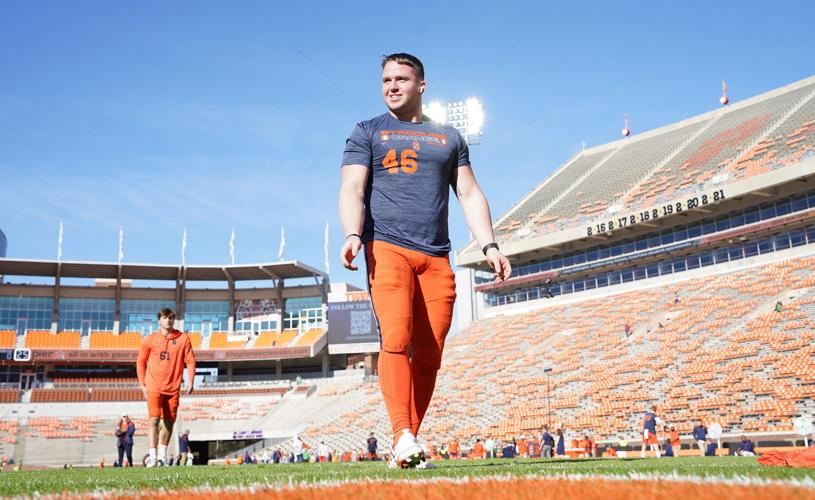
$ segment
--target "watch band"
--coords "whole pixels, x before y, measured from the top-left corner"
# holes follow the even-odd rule
[[[492,242],[487,244],[482,248],[482,253],[486,256],[487,253],[489,249],[494,248],[500,251],[499,248],[498,244],[496,242]]]

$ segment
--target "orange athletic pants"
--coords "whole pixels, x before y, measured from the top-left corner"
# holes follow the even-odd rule
[[[440,367],[445,339],[450,327],[455,299],[455,279],[448,257],[431,256],[382,241],[375,240],[366,244],[365,251],[368,282],[374,311],[379,327],[381,346],[378,365],[379,379],[384,401],[391,421],[394,434],[409,428],[415,436],[418,432],[434,391],[437,372]]]

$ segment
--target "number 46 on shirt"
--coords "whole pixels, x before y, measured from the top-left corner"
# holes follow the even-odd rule
[[[396,149],[389,149],[383,160],[382,167],[388,169],[389,173],[393,174],[398,172],[399,168],[405,173],[411,174],[415,173],[418,167],[416,160],[418,153],[412,149],[406,149],[402,150],[399,160],[397,160],[397,154]]]

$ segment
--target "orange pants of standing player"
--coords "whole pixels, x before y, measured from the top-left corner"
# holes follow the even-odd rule
[[[431,256],[382,241],[372,241],[366,244],[365,251],[368,279],[372,303],[379,326],[381,341],[378,368],[381,389],[394,434],[409,428],[415,437],[418,432],[434,391],[437,372],[440,367],[445,339],[450,327],[455,299],[455,278],[447,256]]]

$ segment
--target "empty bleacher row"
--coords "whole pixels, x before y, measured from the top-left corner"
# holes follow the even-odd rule
[[[499,220],[494,229],[499,243],[541,235],[582,225],[613,208],[614,213],[625,213],[642,208],[648,208],[697,191],[714,179],[718,183],[734,182],[792,165],[815,154],[815,84],[809,82],[770,96],[760,96],[745,103],[708,113],[668,127],[586,150],[567,162]]]
[[[0,349],[10,349],[14,347],[16,340],[16,332],[12,330],[0,330]]]
[[[87,388],[73,389],[58,388],[50,389],[33,389],[31,395],[31,402],[35,403],[42,402],[130,401],[143,401],[144,397],[141,391],[136,385],[136,381],[131,379],[129,388],[110,388],[103,386],[88,385]],[[198,388],[191,397],[208,396],[222,396],[259,395],[280,396],[289,390],[283,387],[249,387],[239,388]],[[14,391],[14,398],[6,402],[16,402],[19,397],[19,391]]]
[[[286,347],[291,345],[304,346],[311,345],[320,339],[325,333],[325,329],[311,329],[301,334],[296,330],[285,330],[281,333],[273,332],[262,332],[252,341],[251,337],[238,340],[230,341],[228,332],[213,332],[209,337],[208,350]],[[40,331],[30,330],[25,335],[25,347],[32,349],[66,349],[77,350],[82,348],[80,332],[60,332],[53,334],[48,331]],[[143,337],[139,332],[125,332],[115,335],[111,332],[101,331],[90,333],[89,349],[110,350],[135,350],[140,348]],[[13,348],[16,336],[15,331],[0,331],[0,348]],[[188,333],[194,349],[201,349],[202,343],[201,333]]]
[[[657,404],[658,414],[686,436],[698,420],[721,423],[726,432],[791,432],[793,416],[815,413],[815,257],[773,263],[750,269],[565,305],[547,307],[528,313],[480,320],[448,340],[435,395],[421,434],[428,443],[445,442],[455,436],[465,442],[489,436],[502,438],[540,432],[541,426],[562,427],[569,433],[588,433],[597,439],[636,440],[646,406]],[[306,438],[323,440],[340,450],[360,447],[369,431],[385,437],[390,434],[387,415],[375,388],[367,388],[368,397],[349,413],[324,417],[305,431]],[[631,325],[631,336],[625,336],[626,325]]]

